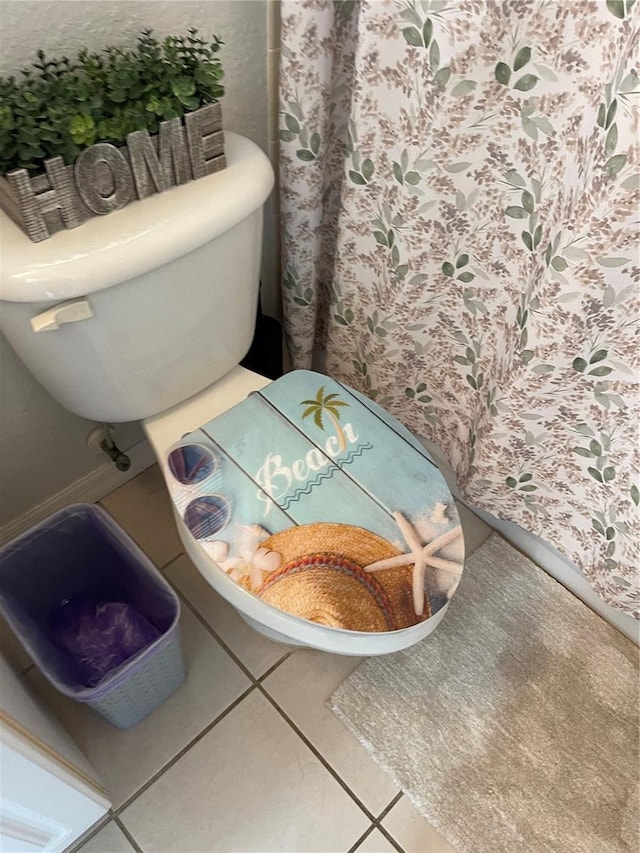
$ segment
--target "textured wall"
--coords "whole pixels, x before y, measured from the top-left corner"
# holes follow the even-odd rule
[[[51,54],[72,54],[80,48],[100,49],[109,43],[132,47],[141,28],[151,26],[157,36],[184,32],[191,26],[197,26],[205,36],[214,32],[223,38],[225,46],[221,55],[225,69],[227,90],[224,100],[225,122],[228,128],[248,136],[265,147],[267,142],[266,47],[266,3],[262,0],[210,0],[206,2],[146,0],[1,0],[0,5],[0,73],[12,72],[27,64],[39,47]]]
[[[11,73],[28,64],[39,47],[51,54],[71,54],[82,46],[97,50],[112,42],[132,46],[141,28],[152,26],[157,36],[183,32],[191,26],[197,26],[204,35],[216,33],[226,42],[221,55],[225,70],[226,93],[223,104],[226,128],[250,137],[268,152],[267,37],[267,3],[262,0],[211,0],[207,2],[142,0],[1,0],[0,5],[0,74]],[[85,448],[85,437],[92,425],[62,409],[31,377],[0,336],[0,525],[33,507],[103,463]],[[263,269],[265,306],[270,313],[278,313],[276,262],[272,215],[267,215],[268,228]],[[115,438],[124,449],[143,438],[138,424],[119,427]]]

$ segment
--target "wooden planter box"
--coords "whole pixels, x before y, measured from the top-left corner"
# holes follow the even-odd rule
[[[118,147],[108,143],[98,143],[84,150],[72,165],[66,166],[60,156],[45,161],[46,172],[31,177],[26,169],[17,169],[0,178],[0,206],[34,243],[47,239],[60,230],[77,227],[90,218],[119,210],[131,202],[221,170],[226,166],[221,108],[217,102],[160,124],[159,133],[151,135],[145,129],[128,134],[126,145]]]

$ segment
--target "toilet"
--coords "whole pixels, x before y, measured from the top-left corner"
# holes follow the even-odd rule
[[[435,629],[444,616],[463,570],[464,546],[455,504],[440,472],[420,443],[386,411],[344,384],[310,371],[294,371],[273,382],[240,366],[252,340],[258,298],[263,206],[273,187],[273,171],[265,155],[251,140],[226,132],[227,169],[148,198],[35,245],[5,216],[1,214],[0,329],[28,369],[63,407],[89,420],[112,423],[140,420],[164,475],[183,547],[205,579],[258,632],[278,642],[341,654],[372,655],[391,653],[419,642]]]

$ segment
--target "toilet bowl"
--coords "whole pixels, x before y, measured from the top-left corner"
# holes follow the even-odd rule
[[[443,618],[462,571],[463,550],[455,504],[435,464],[408,431],[375,404],[348,388],[311,372],[294,372],[273,383],[239,366],[250,345],[256,313],[262,238],[262,208],[273,186],[273,171],[264,153],[247,139],[226,133],[226,170],[129,205],[120,211],[34,245],[3,213],[0,231],[0,329],[32,374],[66,409],[91,420],[112,423],[141,420],[171,494],[177,528],[187,554],[210,585],[257,631],[279,642],[352,655],[384,654],[406,648],[430,634]],[[294,495],[268,488],[245,458],[250,434],[252,443],[265,440],[284,458],[285,448],[301,447],[286,464],[298,483]],[[266,523],[257,512],[240,516],[272,563],[255,577],[241,575],[226,555],[238,550],[236,513],[257,497],[262,505],[275,504]],[[317,428],[316,396],[326,392],[336,407],[350,405],[352,447]],[[431,552],[426,573],[421,548],[444,533],[453,531],[456,542]],[[188,478],[177,466],[199,451],[213,461]],[[401,483],[389,491],[391,462],[378,463],[390,449],[402,461]],[[418,498],[402,507],[402,476]],[[197,525],[203,512],[210,520],[204,534]],[[315,578],[315,599],[308,596],[308,578]],[[295,409],[287,408],[287,393],[295,394]],[[355,541],[366,542],[366,560]],[[357,442],[363,430],[372,440]]]
[[[170,462],[172,451],[181,446],[193,447],[195,439],[202,448],[202,426],[215,424],[218,417],[236,409],[242,423],[242,405],[250,395],[258,395],[276,384],[284,384],[295,377],[292,373],[275,383],[238,366],[219,381],[187,401],[144,422],[145,432],[158,460],[173,501],[174,515],[180,538],[188,555],[211,586],[236,608],[244,620],[260,633],[276,641],[295,646],[305,646],[345,655],[375,655],[391,653],[413,645],[431,633],[444,617],[460,575],[445,578],[445,588],[441,595],[430,595],[433,614],[416,624],[398,630],[372,631],[347,630],[298,617],[262,600],[232,579],[220,566],[188,528],[184,511],[195,494],[208,494],[206,482],[185,488],[177,486]],[[415,456],[416,469],[425,483],[425,494],[418,496],[417,506],[424,509],[425,520],[435,512],[446,512],[446,517],[437,520],[437,526],[428,525],[434,538],[440,530],[459,530],[459,521],[454,501],[442,476],[424,448],[405,428],[368,400],[367,407],[375,411],[382,423],[378,424],[381,441],[390,443],[400,435]],[[253,419],[267,446],[291,448],[286,429],[274,429],[272,424]],[[350,510],[344,503],[332,507],[330,494],[320,508],[310,507],[311,519],[344,521]],[[320,381],[325,387],[330,380],[308,371],[298,371],[298,388],[311,397]],[[451,546],[437,553],[456,559],[461,572],[464,556],[463,539],[460,535]],[[367,529],[376,525],[366,509],[361,517],[356,511],[355,516]],[[376,502],[382,502],[390,484],[383,482],[375,497]],[[394,536],[392,524],[384,531],[402,547],[402,537],[399,532]],[[215,492],[227,491],[218,478],[215,484]],[[249,442],[251,457],[262,452]],[[365,399],[345,386],[339,387],[359,399]],[[327,486],[326,481],[318,484],[315,494]],[[406,476],[407,491],[413,485]],[[254,520],[260,525],[262,512]],[[405,595],[412,596],[409,587]]]

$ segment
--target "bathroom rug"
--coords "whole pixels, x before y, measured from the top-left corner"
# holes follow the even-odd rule
[[[636,851],[640,835],[638,729],[638,647],[495,533],[467,561],[458,592],[439,630],[412,648],[395,654],[366,660],[333,694],[329,705],[426,818],[460,853],[544,853],[619,853]]]

